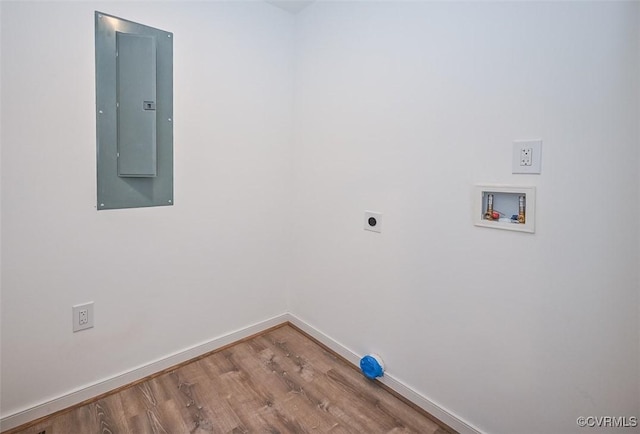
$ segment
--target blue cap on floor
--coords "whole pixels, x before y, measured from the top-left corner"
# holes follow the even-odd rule
[[[376,354],[370,354],[363,357],[360,361],[360,367],[363,373],[366,377],[370,379],[374,379],[383,376],[384,372],[384,369],[382,361]]]

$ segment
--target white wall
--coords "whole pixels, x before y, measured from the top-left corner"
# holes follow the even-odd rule
[[[2,194],[0,194],[0,391],[2,390],[2,353],[1,332],[3,327],[1,322],[2,302],[2,247]],[[0,144],[1,146],[2,116],[2,85],[1,87],[2,79],[2,69],[0,66]],[[2,148],[0,145],[0,193],[2,192],[2,178],[1,174],[2,160]],[[0,63],[1,61],[2,32],[0,27]],[[2,7],[0,4],[0,23],[2,23]],[[2,404],[1,393],[0,396],[0,414],[1,412]]]
[[[109,2],[2,2],[2,313],[2,416],[9,414],[285,311],[284,285],[289,268],[290,186],[289,179],[292,113],[292,16],[265,3],[210,3],[181,1],[149,3]],[[96,212],[94,45],[94,9],[174,32],[175,206]],[[71,305],[95,300],[95,328],[75,334],[71,333]]]
[[[639,274],[640,234],[634,222],[639,210],[640,9],[637,3],[443,3],[437,2],[315,3],[294,17],[263,3],[148,2],[62,3],[1,2],[2,271],[1,338],[2,417],[233,330],[288,310],[361,355],[374,350],[384,357],[390,374],[487,433],[579,433],[576,416],[633,416],[640,410]],[[93,29],[94,9],[175,32],[175,207],[96,212]],[[529,184],[538,187],[536,235],[473,228],[470,208],[472,184],[483,182]],[[512,139],[544,138],[542,176],[510,175]],[[70,305],[90,300],[96,301],[96,328],[71,334]],[[364,209],[384,212],[383,234],[362,231]]]
[[[639,411],[638,232],[637,224],[639,185],[638,81],[640,77],[638,3],[536,2],[493,3],[417,2],[320,3],[301,11],[296,22],[296,96],[294,268],[297,277],[289,295],[292,312],[359,354],[375,351],[385,359],[389,373],[487,433],[583,433],[576,423],[577,416],[635,416]],[[473,227],[471,213],[471,190],[474,183],[501,183],[537,186],[536,235]],[[542,175],[511,175],[511,143],[515,139],[543,138]],[[377,234],[362,230],[364,209],[384,212],[383,233]]]

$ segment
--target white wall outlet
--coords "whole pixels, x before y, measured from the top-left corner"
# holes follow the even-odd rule
[[[84,308],[79,310],[79,325],[82,326],[88,324],[88,317],[89,317],[87,308]]]
[[[532,148],[521,148],[520,153],[521,151],[520,162],[520,166],[531,166],[532,164],[532,152],[533,152]]]
[[[76,305],[72,307],[73,332],[75,332],[86,329],[94,327],[93,302],[89,302],[81,305]]]
[[[528,140],[526,141],[514,141],[513,144],[512,171],[513,174],[541,174],[542,146],[542,140]]]
[[[364,229],[366,230],[380,233],[382,224],[382,213],[369,211],[365,211],[364,216]]]

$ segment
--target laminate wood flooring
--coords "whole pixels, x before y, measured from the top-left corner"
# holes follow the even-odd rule
[[[367,380],[358,370],[290,325],[286,325],[218,351],[87,404],[39,421],[34,425],[9,431],[5,434],[194,434],[221,433],[362,433],[368,434],[393,433],[443,434],[452,432],[394,395],[377,382]]]

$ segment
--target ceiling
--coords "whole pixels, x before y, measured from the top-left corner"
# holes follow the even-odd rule
[[[270,4],[293,14],[296,14],[314,2],[316,0],[264,0]]]

